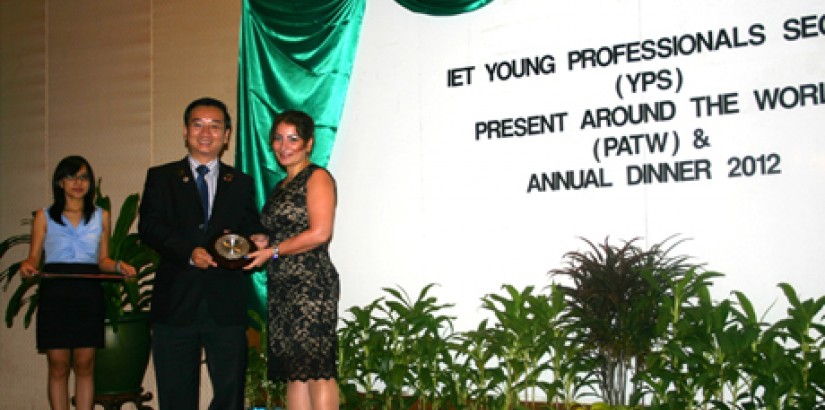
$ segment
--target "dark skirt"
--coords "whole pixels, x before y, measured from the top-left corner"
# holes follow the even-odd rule
[[[37,314],[36,341],[38,350],[86,347],[104,348],[104,309],[103,288],[99,280],[91,279],[48,279],[42,278],[39,285],[39,296]],[[99,273],[97,264],[55,264],[46,264],[43,271],[50,273]]]

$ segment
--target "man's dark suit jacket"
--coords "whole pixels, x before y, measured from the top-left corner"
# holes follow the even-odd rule
[[[173,325],[193,324],[201,297],[205,298],[211,318],[219,325],[244,325],[248,323],[247,308],[248,282],[247,271],[218,268],[198,269],[189,263],[195,247],[207,247],[207,243],[225,230],[244,235],[267,232],[261,223],[254,199],[253,181],[249,176],[220,161],[218,169],[217,188],[213,203],[211,219],[204,230],[204,217],[195,180],[187,157],[182,160],[148,169],[140,211],[138,229],[141,240],[156,250],[162,257],[155,276],[152,304],[152,320],[157,323]]]

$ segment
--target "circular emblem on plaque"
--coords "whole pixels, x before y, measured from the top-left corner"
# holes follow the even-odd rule
[[[256,249],[255,245],[247,238],[241,235],[234,233],[223,233],[211,242],[210,252],[218,265],[228,269],[240,269],[249,263],[245,256]]]

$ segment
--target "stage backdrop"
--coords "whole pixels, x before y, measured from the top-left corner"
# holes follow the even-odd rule
[[[414,295],[429,282],[439,283],[436,294],[444,302],[455,302],[459,329],[476,325],[482,315],[479,298],[507,283],[517,286],[550,284],[547,272],[562,265],[564,252],[585,247],[579,237],[618,242],[640,237],[643,247],[674,235],[690,239],[675,250],[727,275],[716,281],[715,297],[728,297],[730,289],[743,291],[763,312],[776,300],[775,314],[783,314],[784,297],[775,284],[786,280],[805,297],[823,295],[821,256],[824,252],[825,146],[822,127],[825,110],[825,9],[820,1],[710,1],[612,0],[565,2],[497,0],[476,11],[446,18],[413,13],[391,1],[368,2],[343,115],[329,165],[339,185],[339,203],[332,251],[342,279],[341,311],[382,296],[381,287],[401,286]]]

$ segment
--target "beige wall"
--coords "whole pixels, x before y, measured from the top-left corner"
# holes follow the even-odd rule
[[[128,193],[140,192],[147,167],[180,158],[185,154],[182,137],[182,111],[189,100],[208,95],[225,101],[235,117],[240,0],[139,0],[126,1],[80,0],[64,1],[0,0],[0,238],[28,231],[18,223],[33,210],[50,203],[49,181],[56,162],[68,154],[85,155],[103,181],[103,190],[118,206]],[[34,327],[24,330],[19,317],[12,329],[0,328],[0,409],[46,409],[46,358],[34,350]],[[27,250],[19,246],[6,255],[0,268],[24,257]],[[143,387],[155,392],[151,368]],[[4,313],[9,294],[0,291],[0,310]],[[223,159],[233,163],[234,141]],[[201,401],[207,401],[210,393],[207,388]]]

